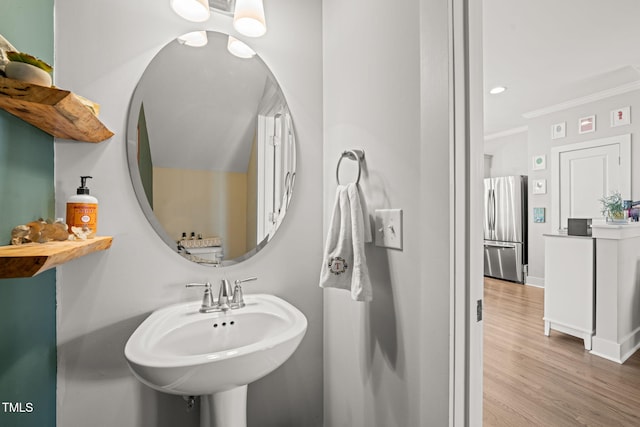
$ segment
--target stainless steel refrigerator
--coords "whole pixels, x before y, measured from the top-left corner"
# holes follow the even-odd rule
[[[508,176],[484,179],[484,275],[520,283],[524,283],[527,263],[527,176]]]

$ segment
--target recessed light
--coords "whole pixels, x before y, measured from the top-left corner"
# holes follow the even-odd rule
[[[502,93],[502,92],[506,91],[506,87],[500,86],[496,86],[489,91],[489,93],[493,95]]]

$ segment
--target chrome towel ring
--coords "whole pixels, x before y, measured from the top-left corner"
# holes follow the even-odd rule
[[[337,164],[336,173],[336,179],[338,184],[340,185],[339,175],[339,171],[341,162],[345,157],[358,162],[358,173],[357,178],[355,183],[358,184],[361,176],[361,163],[364,159],[364,150],[360,149],[353,149],[351,150],[347,150],[343,151],[341,155]]]

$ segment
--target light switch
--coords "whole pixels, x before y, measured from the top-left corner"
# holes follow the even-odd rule
[[[403,239],[402,238],[403,233],[402,226],[402,209],[377,209],[375,212],[375,246],[402,250]]]

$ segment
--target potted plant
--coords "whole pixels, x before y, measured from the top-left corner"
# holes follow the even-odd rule
[[[609,196],[605,196],[599,200],[601,204],[601,212],[604,217],[609,221],[611,220],[615,221],[624,220],[624,205],[623,200],[619,192],[612,192]]]

